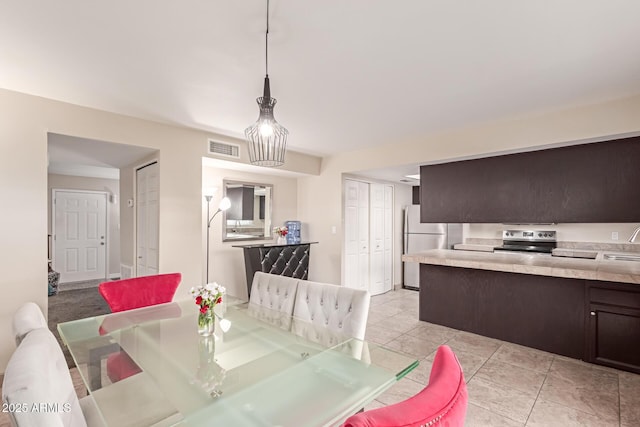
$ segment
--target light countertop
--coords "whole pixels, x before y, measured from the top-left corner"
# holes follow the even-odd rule
[[[595,259],[562,257],[539,254],[529,254],[517,252],[499,252],[495,253],[469,248],[471,250],[459,250],[437,249],[402,256],[402,261],[438,265],[518,273],[548,276],[640,284],[640,262],[633,261],[605,260],[602,251],[598,253]]]

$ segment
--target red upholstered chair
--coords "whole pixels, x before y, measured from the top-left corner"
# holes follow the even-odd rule
[[[99,292],[110,307],[112,312],[119,312],[154,305],[171,302],[176,291],[181,281],[181,273],[171,273],[104,282],[99,285]],[[116,382],[140,372],[139,368],[124,351],[109,355],[106,362],[107,374],[112,382]]]
[[[438,348],[432,368],[428,385],[421,392],[410,398],[396,404],[355,414],[347,419],[342,427],[408,427],[431,426],[464,426],[468,398],[466,385],[461,367],[453,351],[448,346],[444,345]]]

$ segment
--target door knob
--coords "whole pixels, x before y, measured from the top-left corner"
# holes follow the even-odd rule
[[[100,245],[105,245],[105,243],[103,242],[101,242]]]
[[[595,311],[591,311],[590,314],[592,316],[596,316],[596,312]]]

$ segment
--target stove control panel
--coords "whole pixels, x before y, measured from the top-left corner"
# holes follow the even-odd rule
[[[530,230],[503,230],[503,241],[519,241],[542,242],[556,242],[556,232],[547,230],[546,231]]]

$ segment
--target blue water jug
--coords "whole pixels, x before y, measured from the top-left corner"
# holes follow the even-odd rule
[[[301,243],[301,221],[286,221],[285,224],[288,230],[286,237],[287,244],[297,244]]]

